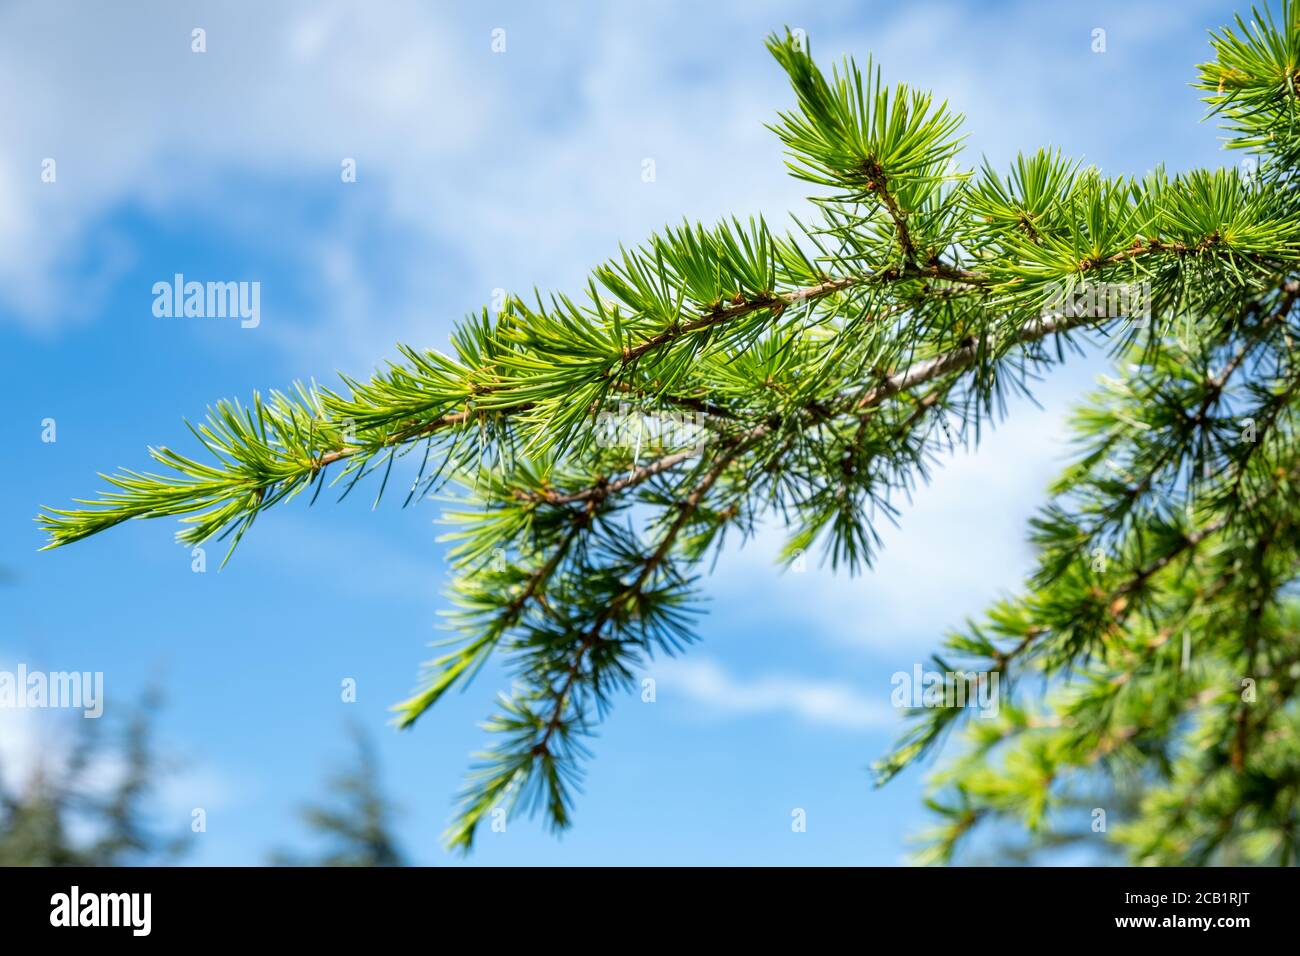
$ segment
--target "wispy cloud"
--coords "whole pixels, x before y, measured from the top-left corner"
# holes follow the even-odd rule
[[[23,794],[40,778],[57,779],[67,777],[82,733],[94,733],[92,748],[80,757],[87,760],[73,782],[80,792],[97,796],[106,795],[122,784],[131,768],[122,749],[125,716],[116,711],[106,717],[104,725],[86,726],[76,708],[66,709],[0,707],[0,789]],[[193,744],[168,738],[159,739],[157,726],[151,728],[151,745],[159,762],[156,780],[158,804],[165,818],[185,819],[193,806],[223,807],[240,802],[246,795],[252,781],[240,780],[238,787],[230,776],[203,757],[195,756]],[[0,670],[13,672],[18,665],[11,659],[0,657]]]
[[[1180,131],[1155,128],[1125,77],[1137,68],[1153,19],[1117,2],[1094,14],[1111,32],[1111,51],[1101,58],[1088,53],[1090,20],[1035,4],[1011,4],[975,20],[945,3],[918,10],[833,4],[792,11],[781,5],[676,5],[539,11],[521,3],[478,13],[451,5],[396,2],[380,17],[364,4],[329,0],[259,7],[256,12],[150,3],[122,11],[87,5],[71,20],[36,2],[13,2],[0,11],[0,83],[29,92],[0,109],[0,312],[34,328],[56,327],[95,311],[84,268],[95,262],[102,290],[130,260],[132,248],[115,248],[105,225],[116,210],[135,209],[209,233],[227,226],[241,237],[271,236],[314,300],[296,307],[309,321],[282,315],[267,324],[266,338],[311,366],[360,368],[389,354],[395,340],[438,346],[458,317],[490,300],[493,289],[580,288],[589,266],[668,221],[762,212],[778,225],[788,210],[802,210],[808,188],[783,174],[778,143],[763,126],[790,99],[778,71],[761,50],[761,36],[791,18],[810,31],[819,57],[874,53],[888,75],[934,88],[970,114],[971,146],[1001,162],[1016,149],[1056,142],[1075,153],[1125,141],[1136,128],[1163,145]],[[1021,17],[1052,21],[1036,33],[1055,37],[1072,68],[1025,85],[1019,56],[997,54],[1017,42],[1007,23]],[[1059,111],[1060,97],[1083,77],[1117,83],[1129,99],[1098,94],[1096,111]],[[315,218],[249,192],[250,181],[309,197]],[[583,35],[582,58],[563,57],[548,37],[559,29]],[[62,41],[37,57],[22,38],[48,34]],[[358,183],[340,183],[340,161],[357,160]],[[207,29],[207,53],[190,52],[193,28]],[[58,161],[57,185],[41,182],[41,161]],[[506,29],[506,52],[490,52],[491,29]],[[646,159],[656,163],[653,183],[641,177]]]
[[[868,697],[844,683],[806,678],[780,673],[745,679],[731,675],[716,661],[699,657],[690,659],[664,659],[646,672],[655,679],[657,692],[670,696],[680,696],[721,712],[738,715],[788,715],[815,725],[853,730],[891,727],[898,721],[898,714],[886,703],[887,695],[882,691],[879,700]]]

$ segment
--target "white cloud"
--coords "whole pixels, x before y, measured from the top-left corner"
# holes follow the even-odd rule
[[[61,294],[60,279],[79,272],[87,256],[86,241],[114,210],[137,205],[174,222],[188,207],[206,207],[193,228],[208,229],[223,216],[248,214],[250,202],[222,187],[224,175],[247,182],[251,172],[300,188],[309,183],[338,184],[342,157],[360,157],[363,173],[381,174],[382,162],[365,165],[365,155],[411,157],[435,181],[438,160],[480,140],[490,100],[473,85],[453,82],[464,73],[464,52],[419,3],[392,6],[381,19],[355,3],[241,10],[211,6],[191,10],[160,2],[119,10],[87,5],[75,18],[31,1],[7,5],[0,13],[0,82],[24,94],[10,98],[0,117],[6,152],[0,187],[0,306],[31,327],[59,324],[88,309],[84,288]],[[190,52],[190,30],[200,22],[207,31],[207,53]],[[41,161],[48,156],[57,162],[57,183],[40,182]],[[292,245],[294,223],[276,238]]]
[[[669,658],[655,663],[646,673],[656,680],[656,692],[682,697],[723,713],[750,716],[768,714],[790,715],[809,723],[842,729],[858,730],[895,726],[900,715],[887,704],[888,694],[883,690],[878,699],[866,697],[847,684],[799,677],[786,674],[771,674],[748,680],[732,676],[717,662],[704,658],[694,657],[690,659]]]
[[[121,785],[129,770],[125,754],[119,749],[125,724],[109,715],[90,728],[75,711],[49,709],[0,707],[0,790],[13,794],[24,794],[40,779],[66,781],[82,795],[105,797]],[[174,755],[193,750],[177,741],[158,739],[155,725],[151,742],[157,761],[151,785],[155,787],[152,802],[154,824],[160,832],[173,833],[187,828],[192,808],[219,809],[246,802],[254,792],[253,780],[238,780],[208,760],[191,754],[180,760]],[[78,816],[69,820],[74,840],[86,840],[96,835],[90,820]],[[91,733],[94,743],[72,779],[73,761],[82,733]],[[0,658],[0,670],[13,672],[17,666]]]
[[[28,787],[34,775],[43,765],[48,741],[42,740],[38,731],[37,712],[31,710],[6,708],[0,711],[0,786],[8,790],[20,792]]]
[[[280,309],[295,296],[267,287],[261,337],[290,363],[287,374],[328,378],[335,367],[357,373],[392,355],[395,341],[441,348],[454,321],[488,301],[494,288],[580,290],[590,266],[669,221],[762,213],[778,226],[812,188],[785,176],[776,139],[762,126],[790,101],[779,72],[760,47],[763,34],[791,20],[809,29],[819,58],[874,53],[889,78],[930,86],[970,114],[971,165],[982,150],[999,162],[1017,148],[1057,142],[1075,153],[1143,131],[1152,143],[1184,145],[1126,97],[1142,95],[1147,83],[1063,113],[1057,105],[1079,73],[1021,53],[1007,18],[1036,18],[1035,35],[1059,36],[1061,50],[1085,49],[1091,27],[1070,13],[1031,3],[985,18],[941,2],[918,8],[767,4],[537,8],[519,3],[483,12],[407,0],[382,7],[340,0],[237,8],[152,2],[121,9],[87,5],[71,18],[30,0],[0,8],[0,82],[23,93],[0,105],[0,314],[38,332],[63,330],[90,315],[140,251],[108,231],[115,212],[134,210],[254,249],[249,269],[291,273],[311,301]],[[1111,32],[1110,64],[1130,69],[1158,18],[1114,3],[1096,14]],[[267,189],[313,196],[312,215],[264,198]],[[353,187],[338,182],[341,158],[357,159],[360,181]],[[508,29],[508,52],[490,53],[490,27]],[[58,160],[58,184],[40,183],[40,161]],[[205,27],[209,52],[190,53],[190,30]],[[642,159],[656,160],[657,182],[641,182]],[[140,288],[139,321],[149,321],[148,286]]]
[[[132,249],[114,249],[104,227],[118,209],[143,209],[162,222],[222,233],[253,246],[270,240],[316,297],[309,317],[270,316],[262,329],[306,371],[343,366],[358,371],[391,352],[395,340],[440,347],[453,321],[488,300],[494,287],[580,289],[589,266],[668,221],[762,212],[777,224],[812,189],[784,175],[777,140],[762,126],[790,101],[778,70],[761,49],[762,35],[793,18],[809,28],[819,58],[874,52],[887,77],[928,85],[969,113],[973,147],[996,157],[1047,141],[1078,147],[1128,138],[1138,113],[1105,96],[1065,115],[1056,105],[1078,76],[1015,54],[1007,13],[980,18],[944,4],[859,11],[852,4],[790,10],[785,4],[597,6],[539,10],[524,4],[493,9],[491,22],[471,9],[406,1],[382,7],[338,0],[241,7],[147,3],[119,9],[87,4],[74,18],[30,0],[0,9],[0,83],[21,92],[0,107],[0,311],[34,328],[62,327],[93,311],[96,294],[129,264]],[[1118,3],[1106,11],[1114,64],[1124,64],[1151,34],[1152,17]],[[1048,21],[1035,34],[1061,37],[1061,50],[1086,49],[1089,30],[1066,13],[1028,3],[1015,14]],[[322,223],[265,200],[254,184],[328,198]],[[356,158],[360,181],[354,188],[338,182],[341,158]],[[508,29],[507,53],[489,52],[490,26]],[[40,161],[58,160],[58,184],[40,183]],[[190,30],[206,28],[208,53],[190,52]],[[657,181],[641,182],[642,159],[656,160]],[[88,262],[99,276],[94,286],[84,282]],[[1035,70],[1041,81],[1022,83],[1024,70]]]

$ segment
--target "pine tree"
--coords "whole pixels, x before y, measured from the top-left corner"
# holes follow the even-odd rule
[[[999,675],[1003,702],[997,719],[970,719],[968,708],[922,708],[898,748],[876,766],[882,782],[928,753],[963,722],[968,739],[936,779],[931,855],[946,860],[969,832],[998,819],[1047,833],[1080,780],[1141,784],[1141,806],[1105,832],[1142,863],[1295,862],[1300,766],[1295,691],[1300,675],[1300,610],[1291,594],[1297,560],[1295,314],[1300,217],[1294,184],[1300,153],[1300,9],[1287,0],[1217,33],[1195,83],[1250,165],[1116,178],[1046,150],[1020,156],[1007,171],[961,166],[961,118],[923,91],[885,84],[872,63],[819,70],[802,35],[772,36],[767,46],[790,78],[795,101],[771,126],[788,151],[790,172],[815,188],[812,216],[778,232],[762,219],[672,226],[596,269],[581,295],[517,296],[460,324],[451,355],[413,348],[372,378],[218,403],[193,431],[207,458],[154,448],[159,472],[118,471],[98,499],[38,516],[52,548],[136,518],[179,516],[187,545],[225,536],[233,548],[263,510],[332,484],[347,492],[369,477],[382,496],[397,458],[414,453],[406,499],[446,498],[456,637],[397,715],[407,727],[494,654],[507,660],[515,681],[488,725],[495,741],[472,771],[447,841],[467,849],[483,816],[498,805],[542,809],[553,827],[566,828],[594,726],[648,657],[679,652],[692,641],[697,579],[718,550],[772,515],[789,529],[787,557],[818,547],[833,566],[857,572],[876,559],[878,526],[951,446],[968,444],[1068,354],[1104,343],[1116,367],[1074,415],[1078,452],[1031,528],[1038,564],[1023,593],[948,638],[940,668]]]
[[[328,849],[317,858],[309,859],[293,853],[279,852],[272,855],[272,862],[278,865],[344,867],[392,867],[405,865],[405,856],[392,829],[393,807],[380,787],[378,762],[372,742],[359,725],[353,725],[349,732],[354,748],[354,757],[347,767],[330,777],[329,792],[334,799],[332,804],[311,804],[303,808],[302,817],[309,829],[327,841]]]
[[[149,691],[130,717],[118,741],[104,740],[96,721],[84,721],[65,760],[44,752],[25,782],[0,776],[0,866],[116,866],[171,862],[185,850],[183,836],[158,834],[151,823],[150,801],[165,770],[152,739],[152,720],[160,698]],[[103,777],[105,767],[115,769],[110,786],[88,786],[87,777]]]

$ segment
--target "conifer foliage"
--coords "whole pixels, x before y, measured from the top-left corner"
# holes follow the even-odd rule
[[[848,61],[825,74],[798,35],[772,36],[767,47],[790,78],[794,101],[771,126],[788,151],[790,172],[813,187],[815,214],[780,231],[762,219],[672,226],[598,267],[580,293],[511,297],[499,313],[470,316],[454,333],[452,354],[409,348],[375,377],[220,403],[193,429],[201,454],[154,448],[155,471],[117,471],[99,498],[38,516],[52,548],[136,518],[179,517],[183,542],[239,541],[263,510],[330,485],[384,491],[397,458],[413,454],[406,499],[447,498],[455,638],[397,714],[407,726],[498,654],[515,677],[487,725],[494,742],[473,767],[447,842],[465,849],[494,807],[538,808],[555,828],[567,827],[595,725],[647,660],[692,643],[698,581],[719,549],[773,517],[789,529],[787,557],[818,547],[832,564],[856,572],[876,559],[877,529],[948,448],[974,442],[1005,403],[1088,343],[1105,343],[1117,364],[1073,418],[1078,452],[1032,526],[1038,566],[1022,593],[948,638],[941,668],[999,673],[1004,698],[996,720],[973,719],[962,708],[925,708],[876,771],[882,782],[928,753],[962,722],[966,741],[937,776],[928,853],[942,861],[983,822],[1000,820],[1047,833],[1074,804],[1073,786],[1099,776],[1143,795],[1105,834],[1143,863],[1295,862],[1300,784],[1300,608],[1293,595],[1300,556],[1295,361],[1300,219],[1295,180],[1300,154],[1300,10],[1288,1],[1217,32],[1196,84],[1250,164],[1116,179],[1047,150],[1021,155],[1007,171],[963,166],[961,118],[931,97]],[[1142,309],[1078,307],[1117,287],[1142,289]],[[641,426],[685,416],[693,423],[688,436]]]

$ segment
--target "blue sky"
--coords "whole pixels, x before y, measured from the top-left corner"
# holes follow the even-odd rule
[[[199,417],[210,402],[335,373],[365,374],[399,342],[439,347],[459,317],[489,302],[495,289],[580,288],[590,266],[669,221],[762,213],[772,222],[804,207],[805,187],[785,175],[776,138],[762,127],[791,100],[761,40],[784,25],[806,29],[819,60],[873,54],[886,79],[927,86],[967,115],[967,166],[1048,145],[1116,174],[1230,163],[1188,82],[1208,51],[1205,33],[1235,12],[1227,3],[737,2],[729,3],[506,3],[60,4],[9,2],[0,7],[0,84],[14,92],[0,108],[0,360],[7,389],[0,436],[8,458],[0,507],[0,666],[105,672],[109,720],[153,681],[166,691],[162,741],[181,764],[156,802],[159,827],[187,831],[192,807],[207,809],[208,832],[194,835],[189,863],[248,864],[302,837],[293,812],[347,754],[344,722],[356,718],[376,737],[388,787],[402,806],[401,833],[418,863],[461,864],[436,842],[503,673],[493,667],[406,734],[387,727],[387,707],[411,690],[436,628],[445,580],[434,503],[403,510],[396,496],[372,512],[366,497],[266,514],[226,569],[196,575],[169,522],[142,522],[63,550],[39,554],[35,510],[98,490],[96,472],[145,465],[147,444],[185,445],[182,417]],[[916,771],[876,792],[865,770],[897,734],[888,677],[925,659],[944,631],[1018,583],[1029,564],[1024,525],[1064,455],[1063,415],[1102,363],[1074,362],[973,453],[960,454],[905,508],[874,573],[858,578],[778,571],[776,529],[718,563],[699,645],[684,660],[657,668],[658,701],[627,697],[602,728],[573,830],[558,840],[525,819],[483,836],[469,864],[899,863],[924,820]],[[227,319],[155,319],[151,287],[173,277],[262,283],[261,324],[248,330]],[[50,713],[0,711],[0,763],[11,776],[66,745],[66,721]],[[355,705],[340,702],[339,683],[350,676],[360,689]],[[807,833],[791,833],[791,809],[807,810]],[[191,52],[193,28],[205,29],[207,52]],[[341,162],[356,160],[357,182],[341,182]],[[57,442],[40,441],[45,418],[57,421]],[[40,181],[44,159],[57,161],[55,183]],[[1106,52],[1092,52],[1094,28],[1106,30]],[[492,52],[493,30],[505,30],[505,52]]]

